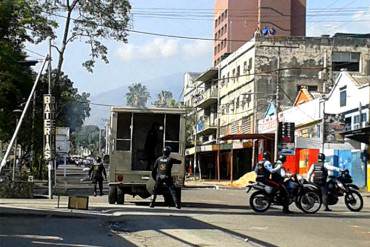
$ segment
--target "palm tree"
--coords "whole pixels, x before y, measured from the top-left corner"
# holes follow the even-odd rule
[[[129,91],[126,94],[127,105],[137,107],[145,107],[149,98],[150,98],[150,95],[145,85],[143,85],[140,83],[134,83],[128,87]]]
[[[176,107],[177,105],[177,103],[175,99],[173,99],[173,95],[172,92],[163,90],[157,95],[157,99],[153,104],[158,107]]]

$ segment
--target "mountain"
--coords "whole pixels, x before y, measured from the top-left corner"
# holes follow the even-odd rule
[[[85,120],[85,125],[97,125],[102,128],[104,127],[104,122],[109,119],[110,106],[108,105],[122,106],[126,104],[126,94],[128,90],[128,86],[132,84],[132,82],[124,82],[121,86],[111,90],[105,91],[90,97],[91,103],[90,105],[91,109],[89,118]],[[182,100],[183,79],[184,75],[180,73],[173,74],[156,78],[142,82],[138,81],[147,87],[150,93],[151,97],[149,100],[148,105],[155,101],[158,93],[163,90],[167,90],[172,92],[176,100]]]

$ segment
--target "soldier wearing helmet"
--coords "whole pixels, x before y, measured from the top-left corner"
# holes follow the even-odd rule
[[[158,158],[155,162],[154,167],[152,172],[152,176],[155,181],[155,184],[153,194],[152,202],[150,203],[150,207],[154,207],[154,205],[158,191],[160,185],[165,184],[169,190],[170,193],[176,206],[176,208],[180,209],[181,207],[180,203],[177,197],[175,187],[172,180],[171,173],[172,168],[173,164],[181,164],[181,161],[170,157],[171,151],[171,147],[167,146],[166,146],[163,151],[163,155]]]

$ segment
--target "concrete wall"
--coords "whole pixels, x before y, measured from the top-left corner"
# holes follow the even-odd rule
[[[255,75],[256,91],[271,94],[275,93],[276,87],[276,73],[279,50],[280,46],[280,71],[279,75],[280,79],[281,91],[280,98],[283,106],[287,106],[291,105],[297,93],[297,85],[313,86],[317,86],[319,91],[323,91],[323,85],[326,80],[320,79],[318,75],[320,71],[324,71],[324,64],[327,64],[328,76],[330,80],[331,68],[331,58],[333,50],[338,51],[342,51],[359,52],[362,65],[360,69],[359,75],[368,75],[368,71],[361,68],[366,68],[370,62],[370,39],[338,38],[329,38],[289,37],[282,37],[262,38],[256,38],[255,69],[256,77]],[[264,108],[261,106],[262,110],[257,119],[261,119],[264,109],[267,105],[267,101]]]

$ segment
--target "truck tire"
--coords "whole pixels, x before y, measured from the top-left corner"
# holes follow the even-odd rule
[[[124,204],[124,193],[122,189],[121,188],[117,188],[117,204]]]
[[[110,185],[109,187],[109,191],[108,200],[109,204],[115,204],[117,200],[117,186],[113,185]]]

